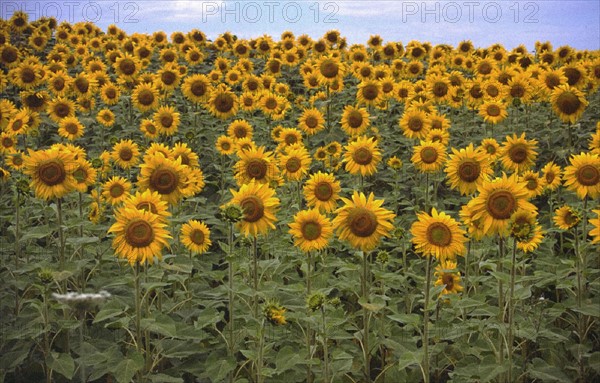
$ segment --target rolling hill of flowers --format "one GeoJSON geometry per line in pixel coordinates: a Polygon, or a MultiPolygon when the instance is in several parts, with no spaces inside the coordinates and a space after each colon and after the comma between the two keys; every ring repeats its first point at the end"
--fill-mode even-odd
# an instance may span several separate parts
{"type": "Polygon", "coordinates": [[[450,382],[593,382],[600,378],[600,53],[538,41],[533,48],[475,47],[470,40],[454,46],[421,42],[387,42],[373,34],[366,44],[349,45],[336,29],[317,39],[291,32],[245,40],[227,32],[211,40],[202,31],[129,35],[112,24],[105,32],[91,23],[70,24],[45,17],[34,21],[18,11],[8,20],[0,20],[0,273],[0,382],[450,382]]]}

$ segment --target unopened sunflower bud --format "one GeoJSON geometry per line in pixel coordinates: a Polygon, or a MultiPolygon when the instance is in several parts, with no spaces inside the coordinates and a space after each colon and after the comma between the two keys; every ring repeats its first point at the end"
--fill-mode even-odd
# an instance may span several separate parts
{"type": "Polygon", "coordinates": [[[221,207],[220,218],[225,221],[233,223],[239,222],[243,217],[243,213],[242,209],[239,205],[233,204],[228,204],[221,207]]]}
{"type": "Polygon", "coordinates": [[[53,283],[54,278],[52,270],[48,269],[43,269],[38,272],[38,277],[42,283],[42,284],[46,285],[51,283],[52,281],[53,283]]]}
{"type": "Polygon", "coordinates": [[[265,317],[270,322],[275,325],[283,325],[287,324],[285,316],[286,309],[281,306],[277,301],[271,300],[272,301],[267,301],[262,310],[265,317]]]}
{"type": "Polygon", "coordinates": [[[376,260],[379,263],[384,264],[388,262],[389,260],[389,254],[387,251],[383,250],[377,253],[376,260]]]}
{"type": "Polygon", "coordinates": [[[26,194],[29,193],[30,189],[30,186],[28,181],[22,178],[17,181],[16,185],[18,192],[22,194],[26,194]]]}
{"type": "Polygon", "coordinates": [[[307,298],[307,307],[312,311],[316,311],[321,309],[325,303],[326,299],[325,295],[322,293],[318,292],[311,295],[307,298]]]}

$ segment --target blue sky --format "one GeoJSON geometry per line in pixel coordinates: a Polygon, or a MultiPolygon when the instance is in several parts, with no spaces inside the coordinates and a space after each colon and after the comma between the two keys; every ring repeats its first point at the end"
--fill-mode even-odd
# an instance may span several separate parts
{"type": "Polygon", "coordinates": [[[321,37],[327,30],[336,29],[351,43],[365,43],[371,35],[378,34],[386,41],[400,41],[406,43],[412,40],[428,41],[434,44],[443,43],[455,45],[466,38],[472,40],[476,46],[483,47],[499,42],[509,49],[523,43],[532,50],[535,41],[551,41],[555,47],[567,44],[579,49],[600,49],[600,2],[596,0],[579,0],[561,1],[549,0],[527,1],[510,0],[482,1],[442,1],[378,0],[371,1],[345,0],[328,1],[306,0],[287,1],[275,0],[254,1],[112,0],[17,1],[3,0],[0,6],[0,16],[6,19],[17,9],[24,9],[33,20],[40,16],[52,16],[71,22],[92,21],[104,30],[112,23],[129,33],[137,32],[150,33],[160,30],[170,33],[176,31],[186,32],[194,28],[204,31],[210,39],[225,31],[229,31],[243,38],[253,38],[267,33],[277,39],[283,31],[290,30],[298,35],[305,33],[315,38],[321,37]]]}

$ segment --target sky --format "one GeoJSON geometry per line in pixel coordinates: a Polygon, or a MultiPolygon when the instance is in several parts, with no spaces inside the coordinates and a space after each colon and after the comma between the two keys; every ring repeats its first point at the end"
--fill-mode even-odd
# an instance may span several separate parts
{"type": "Polygon", "coordinates": [[[253,38],[267,34],[278,40],[283,31],[293,31],[296,35],[307,34],[316,39],[322,37],[327,30],[338,30],[350,44],[367,42],[371,35],[380,35],[384,40],[407,43],[412,40],[437,44],[443,43],[455,46],[462,40],[471,40],[477,48],[499,43],[510,49],[522,44],[532,50],[536,41],[549,41],[556,47],[568,45],[578,49],[600,50],[600,0],[571,0],[567,1],[549,0],[526,1],[514,0],[478,1],[378,0],[367,1],[355,0],[294,0],[227,1],[175,0],[60,0],[20,1],[2,0],[0,4],[0,17],[8,19],[15,10],[24,10],[33,21],[41,16],[52,16],[70,22],[91,21],[104,30],[113,23],[128,33],[151,33],[161,30],[169,34],[176,31],[186,32],[196,28],[202,31],[211,39],[228,30],[241,38],[253,38]]]}

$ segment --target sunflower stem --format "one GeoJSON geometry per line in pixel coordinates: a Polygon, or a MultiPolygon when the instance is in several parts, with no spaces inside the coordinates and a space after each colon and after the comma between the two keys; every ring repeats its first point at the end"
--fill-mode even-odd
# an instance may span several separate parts
{"type": "Polygon", "coordinates": [[[324,383],[329,383],[329,366],[328,345],[327,330],[325,310],[324,306],[321,306],[322,320],[323,331],[322,338],[323,343],[324,363],[324,383]]]}
{"type": "MultiPolygon", "coordinates": [[[[64,270],[65,263],[64,244],[63,222],[62,209],[62,199],[58,197],[57,202],[57,214],[58,224],[59,246],[59,266],[61,271],[64,270]]],[[[63,291],[66,292],[66,281],[63,285],[63,291]]]]}
{"type": "Polygon", "coordinates": [[[510,281],[509,307],[508,314],[508,345],[507,349],[508,355],[508,362],[509,366],[508,371],[508,382],[512,382],[513,350],[514,339],[513,338],[514,309],[514,293],[516,274],[516,259],[517,241],[516,236],[513,241],[513,246],[511,266],[510,281]]]}
{"type": "Polygon", "coordinates": [[[584,315],[581,311],[584,291],[583,286],[583,282],[582,269],[585,265],[581,256],[579,246],[579,234],[576,226],[575,229],[575,245],[576,267],[577,289],[577,306],[580,311],[578,314],[577,327],[577,332],[580,344],[578,349],[579,381],[585,381],[585,367],[583,357],[583,346],[585,334],[585,330],[584,315]]]}
{"type": "MultiPolygon", "coordinates": [[[[228,298],[229,322],[229,356],[233,359],[235,354],[234,337],[234,293],[234,283],[233,244],[233,222],[228,225],[228,298]]],[[[234,370],[232,370],[229,375],[229,379],[231,383],[233,383],[234,379],[234,370]]]]}
{"type": "Polygon", "coordinates": [[[252,243],[253,265],[253,284],[254,290],[253,309],[254,317],[258,319],[258,283],[259,285],[258,276],[258,258],[257,241],[257,237],[254,235],[252,243]]]}
{"type": "Polygon", "coordinates": [[[141,343],[142,337],[141,332],[141,300],[140,277],[140,262],[135,262],[134,273],[135,295],[136,324],[136,346],[138,353],[141,353],[141,343]]]}
{"type": "MultiPolygon", "coordinates": [[[[501,325],[504,323],[505,312],[504,293],[503,282],[500,276],[498,283],[498,295],[499,321],[501,325]]],[[[499,252],[498,273],[499,275],[503,273],[503,262],[505,254],[505,248],[504,239],[501,235],[499,238],[499,252]]],[[[504,343],[501,329],[499,330],[498,339],[498,364],[501,365],[504,363],[504,343]]],[[[499,380],[500,381],[504,381],[504,377],[502,373],[499,380]]]]}
{"type": "MultiPolygon", "coordinates": [[[[307,324],[307,356],[308,360],[307,369],[307,382],[310,383],[312,382],[312,364],[310,363],[312,359],[313,339],[312,329],[309,321],[307,324]]],[[[311,292],[311,271],[312,257],[312,253],[309,251],[307,254],[307,261],[306,284],[306,295],[309,299],[311,292]]],[[[307,308],[308,314],[307,316],[310,317],[310,308],[307,308]]]]}
{"type": "MultiPolygon", "coordinates": [[[[20,238],[20,193],[18,189],[16,194],[15,221],[15,271],[19,269],[19,260],[21,255],[20,238]]],[[[14,288],[15,294],[15,315],[18,316],[20,309],[19,289],[16,283],[14,288]]]]}
{"type": "Polygon", "coordinates": [[[426,263],[426,280],[424,302],[424,311],[423,334],[422,342],[423,350],[423,377],[425,383],[430,383],[429,351],[428,353],[429,333],[429,304],[430,296],[431,274],[431,265],[432,261],[431,256],[428,256],[426,263]]]}
{"type": "Polygon", "coordinates": [[[427,213],[429,211],[428,206],[429,208],[429,173],[426,173],[425,192],[425,198],[424,209],[427,213]]]}
{"type": "MultiPolygon", "coordinates": [[[[363,306],[363,344],[364,368],[365,378],[367,382],[371,382],[370,365],[370,356],[369,333],[369,312],[365,306],[363,306]]],[[[366,304],[369,300],[369,280],[370,278],[368,264],[368,252],[362,251],[362,274],[362,296],[366,304]]]]}

